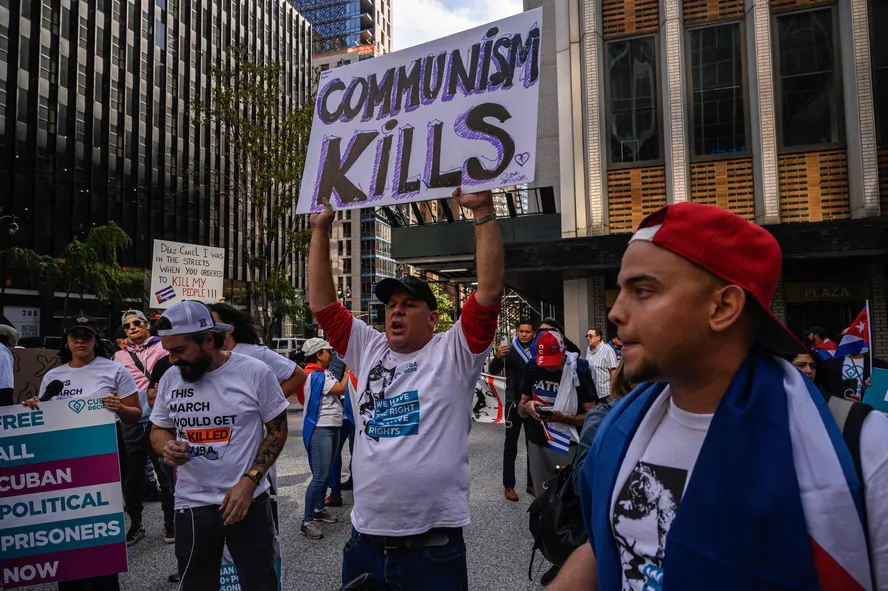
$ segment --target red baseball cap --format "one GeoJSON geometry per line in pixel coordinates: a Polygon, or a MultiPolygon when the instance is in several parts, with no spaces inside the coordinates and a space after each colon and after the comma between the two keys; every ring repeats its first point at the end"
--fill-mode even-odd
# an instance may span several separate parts
{"type": "Polygon", "coordinates": [[[782,264],[782,252],[775,238],[763,228],[719,207],[686,202],[666,206],[644,219],[630,241],[644,240],[677,254],[729,283],[743,288],[760,307],[765,320],[758,343],[775,352],[805,352],[806,348],[797,337],[770,312],[770,307],[780,276],[782,264]]]}
{"type": "Polygon", "coordinates": [[[557,331],[551,330],[544,330],[537,338],[535,342],[535,359],[537,367],[560,367],[564,357],[565,345],[563,338],[557,331]]]}

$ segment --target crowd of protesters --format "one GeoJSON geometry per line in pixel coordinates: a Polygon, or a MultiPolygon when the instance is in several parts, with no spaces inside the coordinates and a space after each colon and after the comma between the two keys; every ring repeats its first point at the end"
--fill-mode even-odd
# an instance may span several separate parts
{"type": "MultiPolygon", "coordinates": [[[[370,327],[338,302],[329,253],[332,208],[313,214],[308,267],[309,305],[328,339],[309,339],[297,363],[264,348],[249,317],[232,306],[185,301],[172,306],[152,322],[138,309],[124,312],[113,361],[103,347],[95,324],[84,317],[66,322],[59,366],[46,373],[39,395],[22,403],[36,409],[49,389],[56,398],[99,395],[118,421],[119,456],[130,546],[147,536],[142,517],[146,486],[159,494],[164,517],[163,540],[175,544],[176,578],[183,590],[218,589],[223,552],[234,562],[243,590],[271,591],[278,588],[274,546],[278,527],[296,526],[308,541],[324,538],[324,525],[338,520],[327,508],[342,506],[342,488],[353,488],[352,530],[343,552],[341,581],[348,589],[461,590],[469,587],[464,528],[469,525],[469,429],[475,386],[484,368],[506,376],[502,485],[508,502],[519,501],[515,466],[522,427],[527,451],[526,494],[539,496],[531,507],[554,502],[549,485],[570,486],[577,504],[557,517],[583,535],[538,581],[549,589],[627,591],[721,589],[835,589],[888,590],[888,419],[861,402],[875,370],[888,366],[865,352],[838,356],[840,338],[815,325],[798,339],[769,310],[781,271],[781,250],[769,232],[719,208],[689,203],[670,205],[647,217],[629,242],[619,274],[620,293],[608,316],[617,333],[590,326],[584,351],[571,342],[555,318],[519,321],[511,342],[492,349],[503,292],[503,250],[490,193],[464,194],[457,188],[454,199],[474,217],[477,286],[453,326],[439,334],[437,300],[428,283],[413,277],[382,280],[373,293],[386,306],[384,333],[370,327]],[[302,439],[312,472],[299,518],[276,514],[274,465],[287,441],[289,400],[302,402],[302,439]],[[350,444],[349,481],[341,483],[343,448],[350,444]],[[197,427],[204,424],[225,425],[209,436],[197,427]]],[[[0,396],[11,400],[10,351],[18,335],[0,326],[0,396]]],[[[118,575],[58,584],[64,590],[119,590],[118,575]]]]}

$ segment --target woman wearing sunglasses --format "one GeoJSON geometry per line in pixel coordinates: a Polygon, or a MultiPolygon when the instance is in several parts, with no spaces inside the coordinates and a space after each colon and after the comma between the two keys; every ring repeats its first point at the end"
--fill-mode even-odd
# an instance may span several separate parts
{"type": "MultiPolygon", "coordinates": [[[[68,322],[59,356],[62,364],[46,373],[41,384],[39,395],[21,403],[33,409],[39,408],[39,399],[53,383],[51,390],[59,390],[52,400],[80,397],[103,396],[104,408],[118,416],[118,450],[123,473],[123,448],[119,421],[130,424],[137,423],[142,415],[136,384],[129,372],[121,365],[107,358],[104,347],[98,340],[98,330],[95,324],[86,318],[76,318],[68,322]]],[[[59,591],[118,591],[120,587],[117,574],[57,583],[59,591]]],[[[122,532],[126,524],[118,523],[122,532]]]]}

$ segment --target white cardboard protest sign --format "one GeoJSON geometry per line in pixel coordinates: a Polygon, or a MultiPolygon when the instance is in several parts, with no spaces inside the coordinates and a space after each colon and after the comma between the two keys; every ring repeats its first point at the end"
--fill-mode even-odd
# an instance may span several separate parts
{"type": "Polygon", "coordinates": [[[211,247],[160,240],[154,240],[154,244],[150,296],[150,307],[165,309],[182,300],[198,300],[210,303],[218,302],[223,292],[225,253],[223,248],[211,247]]]}
{"type": "Polygon", "coordinates": [[[322,72],[297,213],[320,211],[322,199],[327,198],[335,209],[354,209],[450,197],[454,187],[463,185],[464,193],[526,183],[534,180],[539,90],[542,9],[535,9],[483,26],[391,54],[322,72]]]}

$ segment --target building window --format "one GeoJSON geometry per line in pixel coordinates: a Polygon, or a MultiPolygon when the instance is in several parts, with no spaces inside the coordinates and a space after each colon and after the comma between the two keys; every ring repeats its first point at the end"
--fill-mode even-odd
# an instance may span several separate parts
{"type": "Polygon", "coordinates": [[[784,148],[828,146],[842,141],[842,125],[840,93],[841,89],[833,10],[828,9],[776,16],[777,54],[776,66],[779,90],[779,110],[781,141],[784,148]]]}
{"type": "Polygon", "coordinates": [[[607,45],[607,70],[609,102],[610,161],[615,164],[656,161],[661,159],[658,107],[656,57],[656,37],[646,37],[612,42],[607,45]]]}
{"type": "Polygon", "coordinates": [[[738,23],[689,30],[692,120],[693,138],[693,155],[699,157],[731,153],[746,152],[746,121],[743,79],[741,28],[738,23]]]}
{"type": "Polygon", "coordinates": [[[888,145],[888,38],[885,33],[888,22],[888,3],[881,0],[872,0],[869,5],[871,17],[871,47],[874,89],[874,97],[877,127],[877,136],[879,145],[888,145]]]}
{"type": "Polygon", "coordinates": [[[161,50],[165,50],[166,39],[165,26],[160,20],[156,20],[155,25],[155,43],[161,50]]]}

